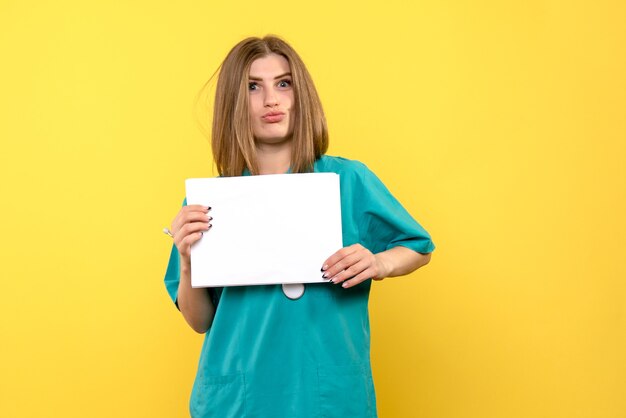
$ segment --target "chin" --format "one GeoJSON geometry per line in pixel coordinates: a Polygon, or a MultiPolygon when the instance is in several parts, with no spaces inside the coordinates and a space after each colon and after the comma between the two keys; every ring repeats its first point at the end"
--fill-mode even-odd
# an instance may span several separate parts
{"type": "Polygon", "coordinates": [[[289,141],[292,139],[292,135],[277,135],[275,136],[255,136],[255,140],[257,143],[266,144],[278,144],[289,141]]]}

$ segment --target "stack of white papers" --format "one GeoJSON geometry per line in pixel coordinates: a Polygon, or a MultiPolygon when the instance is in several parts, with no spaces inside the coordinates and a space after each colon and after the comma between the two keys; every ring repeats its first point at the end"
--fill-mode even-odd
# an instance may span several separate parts
{"type": "Polygon", "coordinates": [[[209,215],[213,217],[212,226],[191,249],[191,279],[193,287],[231,286],[288,283],[310,283],[323,281],[321,269],[324,261],[342,247],[341,213],[339,176],[334,173],[308,173],[216,178],[186,179],[187,204],[198,204],[212,207],[209,215]]]}

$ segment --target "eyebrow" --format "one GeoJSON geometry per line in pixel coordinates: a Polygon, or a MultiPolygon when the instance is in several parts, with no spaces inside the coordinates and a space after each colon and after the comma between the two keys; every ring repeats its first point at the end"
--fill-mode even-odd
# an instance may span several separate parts
{"type": "MultiPolygon", "coordinates": [[[[286,76],[291,76],[291,72],[287,72],[274,77],[274,80],[285,77],[286,76]]],[[[262,78],[257,77],[253,76],[249,76],[249,80],[260,81],[262,81],[262,78]]]]}

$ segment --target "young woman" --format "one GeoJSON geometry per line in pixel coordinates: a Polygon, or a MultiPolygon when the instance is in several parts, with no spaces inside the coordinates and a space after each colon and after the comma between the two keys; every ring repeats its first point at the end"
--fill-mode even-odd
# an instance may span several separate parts
{"type": "Polygon", "coordinates": [[[428,263],[434,246],[427,232],[412,218],[375,175],[362,163],[342,158],[326,156],[328,133],[322,107],[311,77],[297,53],[280,38],[269,37],[244,39],[230,51],[220,69],[215,100],[212,139],[213,154],[220,176],[231,176],[310,172],[334,172],[340,175],[343,247],[320,262],[321,274],[328,282],[307,285],[304,294],[295,300],[286,297],[280,285],[246,286],[218,288],[192,288],[190,282],[190,247],[200,239],[210,239],[211,208],[195,205],[183,206],[170,226],[174,242],[165,278],[167,290],[188,323],[196,332],[206,333],[190,403],[192,417],[248,417],[271,418],[296,417],[377,417],[376,404],[370,362],[370,341],[368,303],[371,281],[407,274],[428,263]]]}

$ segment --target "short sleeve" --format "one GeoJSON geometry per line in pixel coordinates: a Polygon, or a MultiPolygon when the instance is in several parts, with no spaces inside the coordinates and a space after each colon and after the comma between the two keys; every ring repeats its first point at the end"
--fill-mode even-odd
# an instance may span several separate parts
{"type": "MultiPolygon", "coordinates": [[[[173,243],[164,279],[166,289],[170,297],[178,309],[177,296],[178,298],[178,289],[180,281],[180,256],[177,248],[173,243]]],[[[221,294],[221,288],[209,288],[209,292],[216,310],[218,305],[221,294]]],[[[187,205],[186,198],[183,202],[183,206],[187,205]]]]}
{"type": "Polygon", "coordinates": [[[179,281],[180,283],[180,257],[177,249],[175,245],[172,245],[172,248],[169,259],[164,280],[167,292],[172,300],[178,308],[177,300],[179,281]]]}
{"type": "Polygon", "coordinates": [[[360,200],[355,206],[359,211],[358,215],[360,240],[364,246],[374,253],[381,252],[398,246],[402,246],[423,254],[432,252],[435,248],[430,235],[407,211],[391,193],[378,177],[364,165],[360,163],[357,167],[357,172],[355,189],[359,190],[360,200]]]}

